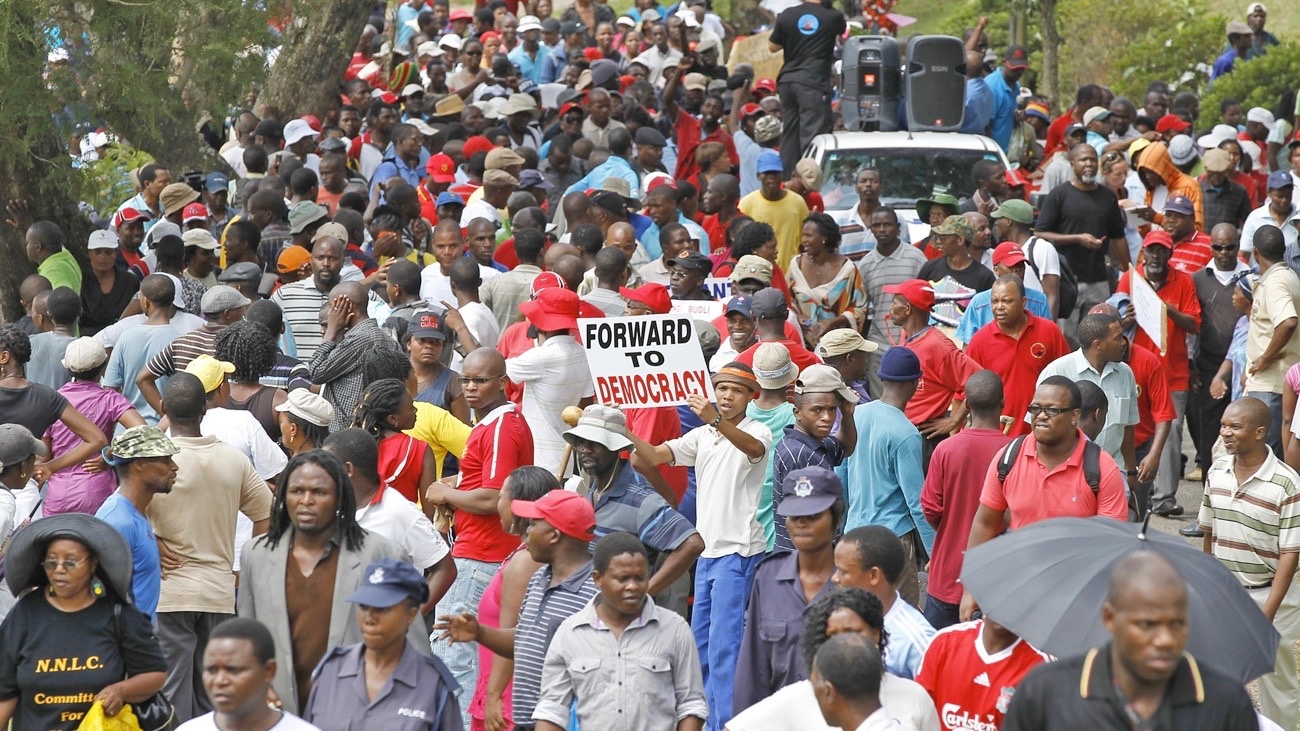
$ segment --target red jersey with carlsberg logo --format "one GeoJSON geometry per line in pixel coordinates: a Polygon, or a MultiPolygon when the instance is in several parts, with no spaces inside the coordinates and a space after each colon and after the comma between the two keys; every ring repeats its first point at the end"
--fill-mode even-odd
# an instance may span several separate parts
{"type": "Polygon", "coordinates": [[[1049,655],[1039,651],[1022,639],[999,653],[991,655],[986,652],[980,637],[983,620],[949,626],[939,631],[932,639],[915,680],[929,692],[935,703],[942,729],[959,729],[965,731],[996,731],[1001,725],[1017,685],[1024,676],[1037,665],[1054,659],[1049,655]]]}

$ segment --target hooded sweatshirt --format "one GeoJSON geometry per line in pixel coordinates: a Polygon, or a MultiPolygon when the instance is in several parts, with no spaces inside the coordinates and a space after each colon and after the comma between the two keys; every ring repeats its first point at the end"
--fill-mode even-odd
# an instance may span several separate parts
{"type": "MultiPolygon", "coordinates": [[[[1194,178],[1180,171],[1174,164],[1169,154],[1167,146],[1162,142],[1155,142],[1145,147],[1139,155],[1138,170],[1146,169],[1158,174],[1168,187],[1168,197],[1186,196],[1193,204],[1195,221],[1197,230],[1203,230],[1204,222],[1202,199],[1202,192],[1198,183],[1194,178]]],[[[1151,225],[1158,226],[1163,225],[1163,212],[1156,211],[1151,225]]],[[[1148,190],[1144,202],[1150,207],[1153,199],[1153,191],[1148,190]]]]}

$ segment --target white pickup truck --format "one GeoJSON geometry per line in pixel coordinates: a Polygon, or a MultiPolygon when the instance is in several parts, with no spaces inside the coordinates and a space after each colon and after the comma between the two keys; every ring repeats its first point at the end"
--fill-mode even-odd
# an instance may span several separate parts
{"type": "Polygon", "coordinates": [[[918,218],[915,208],[917,200],[929,197],[936,189],[944,190],[959,199],[968,197],[975,191],[971,168],[980,159],[999,160],[1006,169],[1010,166],[1001,148],[993,140],[980,135],[940,132],[841,132],[815,136],[803,156],[816,160],[822,168],[824,180],[821,192],[828,213],[833,216],[856,206],[858,202],[855,184],[857,173],[863,166],[879,170],[882,184],[881,202],[897,210],[901,222],[906,224],[911,241],[916,242],[928,235],[929,225],[918,218]]]}

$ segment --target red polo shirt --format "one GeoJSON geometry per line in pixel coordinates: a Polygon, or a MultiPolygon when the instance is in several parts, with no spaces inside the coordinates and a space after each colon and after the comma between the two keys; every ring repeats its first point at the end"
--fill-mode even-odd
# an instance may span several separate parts
{"type": "Polygon", "coordinates": [[[1046,519],[1062,517],[1089,517],[1099,515],[1123,521],[1127,518],[1126,486],[1119,469],[1113,458],[1103,450],[1099,456],[1101,478],[1098,492],[1095,496],[1085,478],[1082,455],[1088,438],[1078,430],[1076,448],[1067,460],[1049,471],[1038,459],[1036,441],[1032,433],[1026,437],[1004,483],[998,479],[998,466],[1003,450],[989,467],[980,499],[982,505],[999,512],[1010,510],[1010,529],[1015,530],[1046,519]]]}
{"type": "MultiPolygon", "coordinates": [[[[1186,341],[1187,332],[1177,327],[1170,318],[1166,324],[1166,352],[1162,357],[1168,368],[1169,391],[1187,391],[1190,386],[1190,375],[1189,356],[1186,341]]],[[[1201,319],[1201,309],[1192,277],[1171,267],[1167,281],[1156,293],[1166,305],[1192,317],[1199,327],[1201,319]]],[[[1133,343],[1161,356],[1153,340],[1141,328],[1137,328],[1133,343]]],[[[1117,288],[1119,292],[1131,293],[1132,269],[1122,275],[1117,288]]],[[[1144,270],[1140,264],[1137,270],[1140,276],[1144,270]]]]}
{"type": "Polygon", "coordinates": [[[1210,247],[1211,237],[1206,233],[1196,230],[1193,235],[1184,241],[1176,242],[1169,264],[1173,268],[1190,276],[1207,267],[1213,257],[1213,251],[1210,247]]]}
{"type": "Polygon", "coordinates": [[[1159,357],[1145,348],[1130,346],[1130,353],[1128,363],[1133,372],[1138,389],[1138,399],[1139,421],[1135,426],[1135,445],[1146,444],[1154,435],[1154,426],[1158,423],[1172,421],[1177,417],[1169,392],[1169,380],[1167,367],[1159,357]]]}
{"type": "MultiPolygon", "coordinates": [[[[483,488],[500,489],[509,474],[514,468],[533,464],[533,439],[527,423],[512,403],[494,410],[473,428],[468,438],[465,454],[460,463],[460,480],[458,490],[467,491],[483,488]]],[[[519,538],[503,531],[499,516],[495,513],[480,515],[457,509],[454,517],[457,536],[452,549],[453,557],[496,563],[503,561],[519,544],[519,538]]]]}
{"type": "Polygon", "coordinates": [[[996,372],[1002,380],[1004,391],[1004,415],[1013,419],[1009,433],[1012,437],[1030,432],[1030,426],[1024,418],[1035,391],[1039,375],[1046,365],[1072,351],[1059,328],[1053,321],[1026,312],[1027,322],[1018,339],[1004,333],[996,321],[989,323],[976,332],[966,349],[966,354],[982,367],[996,372]]]}
{"type": "Polygon", "coordinates": [[[921,365],[922,375],[916,393],[906,406],[905,412],[910,422],[918,426],[946,414],[953,399],[964,400],[964,384],[971,375],[980,369],[979,365],[966,354],[958,349],[952,340],[935,327],[928,327],[904,344],[916,354],[921,365]]]}

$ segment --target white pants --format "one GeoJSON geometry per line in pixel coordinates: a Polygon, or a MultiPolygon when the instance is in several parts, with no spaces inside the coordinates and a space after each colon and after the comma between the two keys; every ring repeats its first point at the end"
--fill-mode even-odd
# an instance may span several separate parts
{"type": "MultiPolygon", "coordinates": [[[[1274,672],[1258,679],[1260,713],[1289,731],[1297,728],[1297,721],[1300,716],[1300,680],[1298,680],[1295,644],[1300,638],[1300,581],[1294,580],[1274,618],[1274,625],[1281,637],[1274,672]]],[[[1251,596],[1261,608],[1269,596],[1271,586],[1248,591],[1251,596]]]]}

